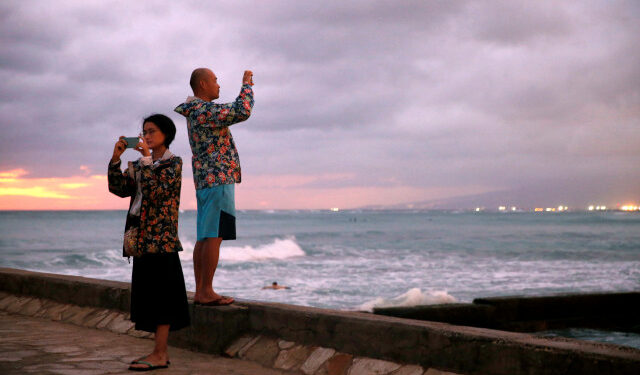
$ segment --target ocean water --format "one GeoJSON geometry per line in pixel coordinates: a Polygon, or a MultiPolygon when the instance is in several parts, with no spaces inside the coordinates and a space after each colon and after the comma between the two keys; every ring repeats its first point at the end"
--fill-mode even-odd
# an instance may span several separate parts
{"type": "MultiPolygon", "coordinates": [[[[514,213],[422,211],[238,211],[237,224],[238,240],[223,242],[220,262],[214,281],[215,291],[240,298],[349,310],[368,310],[375,306],[409,305],[452,302],[468,302],[479,297],[514,295],[538,295],[565,292],[624,291],[640,290],[640,214],[615,212],[514,213]],[[289,286],[289,290],[260,290],[274,281],[289,286]]],[[[130,281],[131,265],[120,254],[126,211],[70,211],[0,212],[0,266],[123,281],[130,281]]],[[[180,213],[179,234],[185,251],[180,254],[188,290],[194,290],[192,254],[196,231],[194,210],[180,213]]]]}

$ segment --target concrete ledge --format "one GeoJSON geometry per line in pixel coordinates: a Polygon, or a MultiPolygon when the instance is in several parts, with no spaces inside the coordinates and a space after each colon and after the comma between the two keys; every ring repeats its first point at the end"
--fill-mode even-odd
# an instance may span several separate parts
{"type": "Polygon", "coordinates": [[[480,298],[473,301],[473,305],[494,307],[494,318],[498,327],[504,329],[530,332],[551,329],[574,327],[602,328],[615,330],[640,331],[640,292],[627,292],[625,293],[597,293],[567,294],[533,297],[518,296],[514,297],[480,298]]]}
{"type": "Polygon", "coordinates": [[[399,307],[379,308],[374,308],[374,314],[427,321],[443,322],[451,324],[489,328],[497,328],[495,321],[495,313],[496,307],[489,305],[484,305],[460,303],[458,304],[448,304],[430,305],[399,307]]]}
{"type": "Polygon", "coordinates": [[[640,332],[640,296],[640,292],[628,292],[624,293],[604,293],[562,294],[536,297],[522,296],[475,299],[472,304],[453,304],[380,308],[373,309],[375,314],[430,321],[446,322],[452,324],[498,329],[519,332],[529,332],[576,327],[595,328],[636,332],[640,332]]]}
{"type": "MultiPolygon", "coordinates": [[[[351,375],[370,373],[385,374],[420,372],[425,368],[424,374],[435,374],[443,370],[463,374],[502,374],[506,375],[531,374],[636,374],[640,372],[640,350],[612,345],[565,339],[544,339],[525,334],[405,319],[354,312],[348,312],[270,303],[242,301],[228,307],[210,307],[190,306],[193,326],[171,336],[172,344],[218,354],[228,351],[227,355],[234,355],[303,373],[303,368],[314,368],[333,350],[332,355],[312,374],[329,373],[330,366],[348,369],[351,375]],[[304,365],[315,352],[315,359],[304,365]]],[[[0,289],[8,293],[48,298],[53,295],[56,301],[68,304],[45,310],[52,315],[63,316],[71,311],[74,305],[97,308],[91,313],[80,309],[68,317],[94,313],[98,326],[114,330],[127,328],[121,313],[101,312],[104,307],[126,312],[123,298],[128,298],[128,284],[76,277],[55,275],[0,268],[0,289]]],[[[33,302],[32,298],[8,297],[11,301],[9,308],[19,311],[40,311],[46,302],[33,302]]]]}
{"type": "Polygon", "coordinates": [[[84,306],[98,307],[128,312],[130,308],[130,287],[129,283],[55,274],[33,272],[8,268],[0,268],[0,289],[11,294],[35,296],[58,302],[84,306]]]}
{"type": "Polygon", "coordinates": [[[191,325],[187,328],[171,333],[170,338],[170,344],[176,346],[202,352],[221,354],[237,337],[250,330],[249,323],[249,309],[235,304],[228,306],[222,306],[214,308],[195,306],[190,303],[191,325]]]}
{"type": "Polygon", "coordinates": [[[632,374],[640,369],[640,350],[605,344],[558,338],[550,339],[540,338],[526,334],[452,325],[441,323],[401,319],[354,312],[345,312],[270,303],[252,303],[250,316],[252,329],[279,336],[287,340],[330,347],[346,353],[431,367],[466,373],[513,374],[589,374],[593,373],[632,374]],[[603,369],[613,366],[617,369],[611,373],[603,369]]]}

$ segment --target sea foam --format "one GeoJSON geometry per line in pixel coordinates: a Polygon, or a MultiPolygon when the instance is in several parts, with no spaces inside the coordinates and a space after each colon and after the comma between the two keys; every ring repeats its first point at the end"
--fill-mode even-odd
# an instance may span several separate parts
{"type": "Polygon", "coordinates": [[[450,303],[458,302],[456,298],[450,295],[445,291],[425,291],[424,293],[418,288],[413,288],[402,294],[392,298],[387,299],[379,297],[364,303],[358,307],[358,310],[372,312],[374,308],[426,305],[450,303]]]}
{"type": "Polygon", "coordinates": [[[220,257],[223,260],[240,262],[264,260],[265,259],[283,259],[300,256],[304,256],[305,252],[301,248],[296,241],[294,237],[289,237],[282,239],[275,239],[272,243],[254,247],[250,246],[238,247],[227,247],[221,252],[220,257]]]}

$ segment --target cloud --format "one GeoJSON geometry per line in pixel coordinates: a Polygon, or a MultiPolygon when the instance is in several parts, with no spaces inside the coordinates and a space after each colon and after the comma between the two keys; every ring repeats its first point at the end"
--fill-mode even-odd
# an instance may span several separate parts
{"type": "MultiPolygon", "coordinates": [[[[430,198],[436,189],[515,189],[554,174],[578,181],[622,175],[629,186],[640,186],[640,172],[633,164],[640,135],[640,53],[638,46],[640,6],[635,1],[534,2],[498,0],[489,2],[456,1],[391,3],[363,1],[308,4],[292,1],[260,3],[242,1],[209,3],[156,1],[137,3],[114,1],[97,3],[65,1],[35,5],[13,1],[0,4],[0,78],[4,84],[0,97],[0,170],[23,168],[37,178],[64,178],[76,176],[79,163],[95,174],[104,172],[117,136],[137,134],[144,116],[157,112],[171,115],[179,129],[171,151],[188,160],[190,154],[184,119],[171,110],[190,93],[187,83],[192,68],[209,65],[219,75],[222,102],[234,100],[244,68],[255,72],[256,105],[251,119],[232,128],[246,176],[299,176],[301,182],[311,180],[317,189],[362,188],[412,188],[430,198]],[[323,179],[328,175],[351,176],[340,181],[323,179]]],[[[550,180],[557,190],[583,190],[581,184],[569,186],[550,180]]],[[[186,162],[184,179],[192,178],[186,162]]]]}
{"type": "Polygon", "coordinates": [[[569,5],[551,1],[521,2],[502,0],[492,2],[489,8],[486,4],[475,2],[470,4],[468,11],[470,15],[472,30],[477,38],[486,41],[509,45],[515,45],[535,41],[536,39],[561,37],[571,32],[573,25],[571,11],[569,5]]]}

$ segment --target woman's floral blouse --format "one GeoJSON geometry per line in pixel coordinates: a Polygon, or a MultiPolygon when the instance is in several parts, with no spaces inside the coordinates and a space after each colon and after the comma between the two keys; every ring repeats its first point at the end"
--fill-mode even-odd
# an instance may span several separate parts
{"type": "MultiPolygon", "coordinates": [[[[155,164],[146,165],[138,160],[130,163],[124,174],[120,168],[120,163],[109,164],[108,173],[109,191],[118,196],[123,197],[131,196],[131,204],[135,197],[137,186],[129,171],[133,167],[133,175],[140,171],[142,198],[140,210],[140,225],[138,243],[138,247],[143,254],[158,253],[166,253],[182,251],[182,247],[178,236],[178,223],[181,186],[182,159],[176,155],[155,164]]],[[[126,228],[128,228],[132,217],[128,215],[126,228]]]]}
{"type": "Polygon", "coordinates": [[[233,124],[244,121],[249,118],[254,103],[252,87],[247,84],[242,87],[239,95],[233,103],[219,104],[205,101],[196,97],[191,97],[184,103],[177,106],[174,110],[186,117],[190,144],[193,156],[192,162],[194,181],[196,189],[203,189],[218,185],[241,183],[241,171],[238,153],[230,131],[228,127],[233,124]]]}

